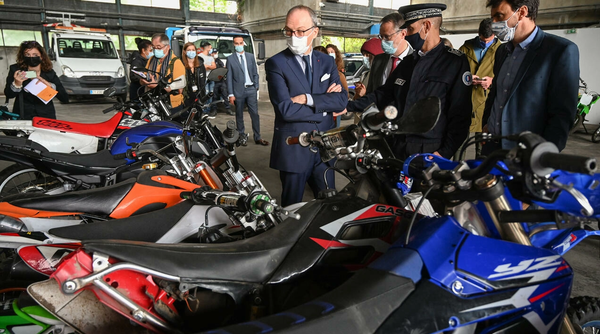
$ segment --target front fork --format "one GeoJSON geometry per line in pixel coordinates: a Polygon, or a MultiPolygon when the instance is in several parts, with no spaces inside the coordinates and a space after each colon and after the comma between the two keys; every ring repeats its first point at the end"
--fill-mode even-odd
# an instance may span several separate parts
{"type": "MultiPolygon", "coordinates": [[[[497,213],[501,211],[508,211],[512,210],[509,202],[504,192],[504,186],[501,181],[495,176],[489,174],[475,181],[475,186],[480,190],[484,190],[497,191],[498,195],[496,198],[483,202],[492,220],[503,240],[509,241],[523,245],[530,246],[532,245],[528,235],[520,222],[500,223],[498,218],[497,213]]],[[[560,332],[562,334],[575,334],[577,333],[567,314],[565,312],[560,332]]]]}

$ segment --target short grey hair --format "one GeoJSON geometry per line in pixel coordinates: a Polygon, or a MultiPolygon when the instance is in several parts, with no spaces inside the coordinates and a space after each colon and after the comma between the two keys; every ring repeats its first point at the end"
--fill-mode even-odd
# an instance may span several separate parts
{"type": "Polygon", "coordinates": [[[316,13],[312,8],[302,5],[298,5],[291,8],[286,15],[286,19],[294,12],[298,10],[303,10],[308,12],[311,18],[313,25],[313,26],[317,27],[318,25],[318,18],[316,13]]]}
{"type": "Polygon", "coordinates": [[[165,46],[169,46],[169,39],[167,35],[163,33],[157,33],[152,36],[152,41],[153,41],[160,38],[160,42],[165,46]]]}
{"type": "Polygon", "coordinates": [[[405,21],[403,17],[400,13],[396,12],[387,15],[382,18],[380,22],[381,25],[390,22],[394,24],[395,29],[399,30],[403,30],[401,27],[404,25],[405,21]]]}

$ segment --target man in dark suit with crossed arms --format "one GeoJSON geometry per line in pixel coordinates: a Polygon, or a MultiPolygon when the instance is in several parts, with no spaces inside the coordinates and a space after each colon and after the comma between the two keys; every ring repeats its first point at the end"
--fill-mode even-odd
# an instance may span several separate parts
{"type": "Polygon", "coordinates": [[[259,88],[259,78],[256,63],[252,54],[245,52],[244,47],[244,40],[243,36],[235,36],[233,40],[235,51],[233,54],[227,57],[227,63],[226,67],[228,71],[227,86],[229,94],[229,103],[235,105],[237,129],[240,134],[240,141],[242,145],[246,146],[247,138],[245,131],[243,116],[244,105],[246,104],[252,121],[253,134],[255,143],[259,145],[267,146],[269,143],[261,138],[260,131],[260,124],[258,110],[257,92],[259,88]]]}
{"type": "MultiPolygon", "coordinates": [[[[320,161],[320,154],[312,152],[309,148],[286,144],[286,137],[296,137],[301,133],[315,130],[324,131],[334,128],[333,113],[344,111],[347,101],[347,92],[342,89],[338,72],[332,57],[312,50],[312,43],[318,34],[317,19],[315,12],[307,6],[298,5],[289,10],[286,17],[286,25],[283,31],[288,43],[288,49],[282,51],[269,59],[265,64],[270,98],[275,112],[275,126],[269,167],[279,170],[282,183],[282,205],[286,206],[302,201],[305,185],[307,181],[315,196],[324,188],[323,173],[328,166],[320,161]]],[[[329,187],[334,187],[333,171],[327,174],[329,187]]]]}

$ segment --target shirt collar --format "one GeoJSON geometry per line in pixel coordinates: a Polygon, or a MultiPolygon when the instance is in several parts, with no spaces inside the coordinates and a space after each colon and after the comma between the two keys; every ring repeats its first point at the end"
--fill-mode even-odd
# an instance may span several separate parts
{"type": "MultiPolygon", "coordinates": [[[[532,43],[538,32],[539,28],[536,26],[534,30],[525,40],[518,44],[523,50],[527,50],[530,44],[532,43]]],[[[516,47],[511,43],[510,42],[506,44],[508,49],[511,53],[514,49],[516,47]]]]}
{"type": "Polygon", "coordinates": [[[407,48],[398,56],[396,57],[400,60],[403,60],[408,54],[412,53],[412,48],[410,44],[411,43],[407,43],[407,48]]]}

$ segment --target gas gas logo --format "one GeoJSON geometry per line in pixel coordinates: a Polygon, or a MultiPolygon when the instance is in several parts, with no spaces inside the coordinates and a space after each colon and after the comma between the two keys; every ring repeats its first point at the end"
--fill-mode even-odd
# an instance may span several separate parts
{"type": "Polygon", "coordinates": [[[400,208],[389,206],[381,205],[379,205],[374,208],[376,212],[392,214],[397,216],[400,217],[408,217],[408,218],[412,217],[413,212],[405,210],[400,208]]]}

